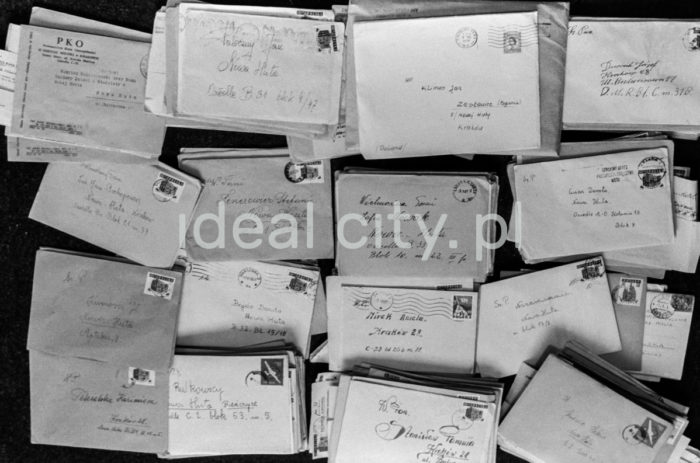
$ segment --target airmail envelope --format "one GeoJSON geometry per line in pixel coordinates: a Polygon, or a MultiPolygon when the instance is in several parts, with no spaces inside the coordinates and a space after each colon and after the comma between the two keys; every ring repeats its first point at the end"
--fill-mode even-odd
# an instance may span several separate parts
{"type": "Polygon", "coordinates": [[[501,151],[520,149],[525,150],[540,147],[540,110],[538,12],[511,13],[384,20],[356,22],[353,29],[355,78],[356,82],[360,148],[362,153],[371,158],[385,158],[501,151]],[[487,72],[498,68],[502,72],[487,72]]]}
{"type": "Polygon", "coordinates": [[[563,121],[565,129],[666,129],[671,130],[696,129],[700,124],[700,115],[697,110],[700,100],[700,62],[696,59],[700,49],[700,21],[666,20],[593,19],[581,18],[570,22],[567,55],[563,121]]]}
{"type": "Polygon", "coordinates": [[[175,343],[175,332],[183,280],[182,273],[145,267],[124,262],[45,249],[37,251],[27,348],[57,355],[96,360],[122,366],[129,366],[148,369],[167,369],[170,365],[175,343]]]}
{"type": "Polygon", "coordinates": [[[168,418],[168,370],[156,371],[124,366],[118,366],[90,360],[49,355],[35,351],[29,351],[31,417],[31,443],[138,452],[157,453],[167,449],[168,418]]]}
{"type": "Polygon", "coordinates": [[[196,154],[180,155],[179,163],[182,170],[202,180],[205,186],[195,216],[202,217],[206,214],[217,219],[201,220],[196,218],[187,234],[186,248],[189,256],[199,260],[264,260],[325,259],[333,257],[333,224],[330,162],[293,163],[287,154],[276,152],[267,154],[263,151],[257,154],[218,152],[209,156],[196,154]],[[260,239],[259,246],[244,247],[235,242],[231,234],[232,227],[243,214],[253,214],[259,221],[256,226],[255,218],[240,221],[241,227],[258,229],[259,233],[241,238],[246,242],[260,239]]]}
{"type": "Polygon", "coordinates": [[[403,370],[471,374],[474,368],[478,312],[478,296],[475,292],[411,288],[344,285],[340,288],[341,303],[328,305],[329,321],[329,333],[330,369],[336,371],[348,371],[361,362],[369,362],[403,370]]]}
{"type": "Polygon", "coordinates": [[[667,149],[652,149],[539,163],[516,165],[514,169],[514,181],[517,199],[521,206],[521,251],[527,259],[535,260],[594,253],[619,249],[668,244],[674,240],[674,228],[671,189],[672,180],[667,149]]]}
{"type": "Polygon", "coordinates": [[[153,165],[90,163],[55,163],[48,166],[29,215],[30,218],[103,248],[141,264],[154,267],[172,267],[178,252],[184,231],[190,221],[200,193],[201,185],[197,180],[163,164],[153,165]]]}
{"type": "Polygon", "coordinates": [[[602,258],[594,258],[483,285],[480,289],[479,326],[477,345],[477,364],[482,375],[489,377],[503,377],[516,374],[522,362],[539,358],[549,345],[562,346],[569,340],[577,340],[587,345],[597,354],[615,352],[622,348],[605,268],[602,258]]]}
{"type": "Polygon", "coordinates": [[[498,189],[497,179],[489,174],[469,173],[457,173],[373,172],[352,171],[338,173],[336,177],[336,215],[338,238],[336,265],[340,275],[382,276],[386,274],[403,277],[465,277],[483,281],[492,268],[491,252],[477,247],[477,233],[483,233],[484,239],[491,242],[492,227],[479,227],[478,216],[495,212],[498,189]]]}

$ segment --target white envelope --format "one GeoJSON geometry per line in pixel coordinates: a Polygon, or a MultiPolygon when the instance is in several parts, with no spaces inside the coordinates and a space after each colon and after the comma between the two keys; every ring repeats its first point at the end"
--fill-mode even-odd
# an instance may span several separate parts
{"type": "Polygon", "coordinates": [[[598,257],[483,285],[480,289],[480,313],[477,344],[477,364],[482,376],[498,378],[516,374],[522,362],[538,359],[549,345],[561,347],[569,340],[576,340],[588,346],[597,354],[613,352],[621,350],[620,338],[603,259],[598,257]]]}
{"type": "Polygon", "coordinates": [[[473,292],[399,287],[388,287],[353,285],[341,285],[341,304],[328,305],[329,331],[330,369],[337,371],[351,370],[353,366],[365,362],[379,364],[387,367],[413,371],[471,374],[474,368],[478,311],[478,294],[473,292]]]}
{"type": "Polygon", "coordinates": [[[288,265],[248,261],[206,262],[190,260],[185,275],[177,334],[178,344],[185,346],[216,347],[243,347],[280,339],[294,344],[300,352],[308,356],[310,329],[320,275],[318,270],[288,265]]]}
{"type": "Polygon", "coordinates": [[[354,23],[353,34],[360,145],[361,153],[368,158],[384,158],[499,151],[540,147],[540,105],[537,12],[481,15],[368,21],[354,23]],[[486,72],[487,69],[501,69],[501,72],[486,72]]]}
{"type": "Polygon", "coordinates": [[[514,171],[515,196],[521,207],[521,252],[526,260],[538,260],[671,243],[674,238],[674,226],[671,202],[671,178],[668,151],[663,148],[537,163],[516,165],[514,171]]]}
{"type": "Polygon", "coordinates": [[[700,48],[700,23],[696,21],[673,20],[585,19],[571,20],[567,52],[563,122],[565,129],[612,130],[663,129],[672,130],[697,129],[700,124],[700,113],[696,110],[700,102],[700,62],[695,58],[700,48]]]}

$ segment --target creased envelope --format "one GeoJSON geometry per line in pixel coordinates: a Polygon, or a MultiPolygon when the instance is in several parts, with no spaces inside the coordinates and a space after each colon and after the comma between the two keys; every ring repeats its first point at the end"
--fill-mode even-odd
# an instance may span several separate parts
{"type": "Polygon", "coordinates": [[[478,245],[479,232],[485,241],[492,242],[492,221],[479,222],[479,218],[495,212],[498,189],[497,179],[489,174],[469,173],[436,173],[351,171],[336,174],[335,189],[337,237],[336,265],[340,275],[362,275],[369,276],[392,275],[398,277],[437,277],[472,278],[482,282],[492,269],[492,251],[478,245]]]}
{"type": "Polygon", "coordinates": [[[289,454],[298,452],[294,442],[293,397],[293,382],[287,356],[228,356],[176,355],[170,373],[169,414],[169,435],[168,454],[173,457],[236,454],[289,454]]]}
{"type": "Polygon", "coordinates": [[[357,364],[368,362],[409,371],[438,371],[448,373],[472,374],[474,368],[478,313],[478,294],[474,292],[410,288],[344,285],[340,288],[342,304],[329,305],[329,333],[330,369],[337,371],[349,371],[357,364]]]}
{"type": "Polygon", "coordinates": [[[206,262],[191,260],[185,274],[183,294],[177,332],[178,344],[186,346],[219,347],[243,347],[280,339],[293,343],[300,352],[308,356],[310,329],[320,275],[317,269],[280,264],[250,261],[206,262]]]}
{"type": "Polygon", "coordinates": [[[671,423],[635,404],[554,355],[550,355],[536,374],[499,427],[499,445],[505,450],[529,461],[584,463],[651,463],[671,435],[674,427],[671,423]]]}
{"type": "Polygon", "coordinates": [[[499,151],[540,147],[538,28],[536,12],[368,21],[354,23],[354,60],[361,152],[369,158],[383,158],[499,151]],[[505,72],[487,73],[484,69],[502,68],[505,72]],[[510,137],[501,137],[503,131],[508,131],[510,137]]]}
{"type": "Polygon", "coordinates": [[[333,224],[330,162],[293,163],[288,155],[275,152],[266,155],[264,151],[259,154],[217,152],[216,156],[208,157],[198,154],[180,155],[179,163],[182,170],[200,179],[205,186],[192,225],[187,234],[186,248],[191,257],[202,260],[265,260],[324,259],[333,257],[333,224]],[[241,228],[258,230],[240,237],[241,245],[230,233],[236,222],[241,228]],[[258,245],[247,245],[259,239],[258,245]],[[243,214],[253,214],[247,220],[243,214]]]}
{"type": "Polygon", "coordinates": [[[14,102],[12,122],[7,135],[73,144],[86,147],[124,152],[147,158],[157,157],[160,153],[166,126],[161,119],[143,110],[147,60],[149,43],[22,25],[18,65],[16,96],[14,102]]]}
{"type": "Polygon", "coordinates": [[[164,164],[152,165],[89,163],[55,163],[48,166],[29,215],[30,218],[144,265],[155,267],[172,267],[200,194],[201,186],[197,180],[164,164]]]}
{"type": "Polygon", "coordinates": [[[29,351],[31,415],[31,439],[33,443],[137,452],[157,453],[166,450],[168,441],[168,371],[153,371],[113,365],[84,359],[51,356],[35,351],[29,351]]]}
{"type": "Polygon", "coordinates": [[[598,354],[619,351],[621,346],[619,333],[604,264],[601,257],[594,258],[483,285],[480,289],[480,313],[477,344],[477,364],[482,376],[498,378],[516,374],[522,362],[539,358],[549,345],[562,346],[569,340],[576,340],[585,344],[598,354]]]}
{"type": "Polygon", "coordinates": [[[700,23],[696,21],[670,20],[589,19],[582,18],[570,21],[566,66],[566,81],[563,120],[565,129],[611,130],[664,129],[670,130],[697,129],[700,124],[697,108],[700,103],[700,90],[698,83],[700,67],[695,55],[700,51],[700,23]]]}
{"type": "Polygon", "coordinates": [[[270,17],[229,12],[209,11],[205,6],[181,4],[178,9],[179,25],[177,73],[177,95],[174,103],[175,115],[217,117],[243,117],[248,119],[312,124],[335,124],[338,118],[344,35],[344,24],[335,22],[319,22],[293,18],[270,17]]]}
{"type": "Polygon", "coordinates": [[[123,262],[45,249],[37,251],[34,275],[34,281],[27,347],[31,350],[36,350],[56,355],[96,360],[116,365],[163,371],[169,367],[175,343],[175,333],[183,281],[182,273],[145,267],[123,262]]]}
{"type": "Polygon", "coordinates": [[[527,260],[549,259],[630,248],[667,244],[674,240],[674,226],[671,202],[671,183],[670,164],[667,149],[653,149],[539,163],[516,165],[514,171],[515,194],[522,211],[520,224],[522,233],[521,252],[527,260]],[[562,238],[553,240],[552,236],[562,238]]]}

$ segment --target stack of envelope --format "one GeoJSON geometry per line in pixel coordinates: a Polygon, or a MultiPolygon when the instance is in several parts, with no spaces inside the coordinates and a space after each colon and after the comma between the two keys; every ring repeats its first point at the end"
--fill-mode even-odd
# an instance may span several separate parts
{"type": "Polygon", "coordinates": [[[696,110],[700,102],[699,79],[700,65],[693,59],[700,46],[700,28],[697,21],[630,18],[573,18],[569,24],[569,38],[567,46],[565,93],[563,119],[564,128],[574,130],[658,130],[670,132],[685,132],[697,135],[700,130],[700,116],[696,110]]]}
{"type": "Polygon", "coordinates": [[[561,352],[548,354],[540,365],[516,381],[519,390],[511,389],[508,400],[515,402],[498,429],[498,443],[503,450],[532,462],[557,461],[576,462],[604,461],[610,463],[679,461],[683,453],[693,453],[687,450],[689,441],[683,434],[688,424],[688,408],[661,397],[629,375],[607,363],[577,343],[570,343],[561,352]],[[533,420],[537,420],[537,426],[532,425],[533,420]]]}
{"type": "Polygon", "coordinates": [[[188,349],[175,355],[169,378],[168,437],[167,451],[159,456],[166,458],[175,458],[239,454],[294,454],[305,450],[307,435],[303,359],[286,345],[271,346],[250,350],[219,351],[208,349],[188,349]]]}
{"type": "Polygon", "coordinates": [[[481,246],[482,242],[494,243],[494,221],[488,219],[496,213],[499,186],[496,174],[457,172],[404,172],[361,169],[347,169],[336,173],[335,194],[335,208],[337,231],[336,267],[340,276],[363,275],[405,277],[446,277],[469,278],[482,283],[493,270],[494,249],[481,246]]]}
{"type": "Polygon", "coordinates": [[[496,462],[496,434],[503,390],[501,385],[490,380],[460,378],[441,375],[417,375],[370,364],[361,364],[356,367],[353,375],[321,374],[313,386],[312,398],[314,413],[311,425],[314,458],[328,457],[329,462],[336,463],[361,461],[370,463],[377,462],[434,461],[465,461],[496,462]],[[323,405],[335,400],[335,408],[323,405]]]}
{"type": "Polygon", "coordinates": [[[278,8],[214,5],[202,3],[172,2],[155,20],[154,29],[155,46],[151,51],[154,82],[149,83],[147,108],[155,114],[186,121],[185,125],[264,133],[305,135],[311,137],[325,135],[336,130],[340,108],[341,79],[344,49],[344,23],[334,21],[334,13],[329,10],[300,10],[292,8],[278,8]]]}
{"type": "Polygon", "coordinates": [[[168,444],[168,373],[173,356],[177,318],[183,279],[180,272],[144,267],[116,260],[110,260],[58,250],[42,249],[37,252],[27,348],[30,352],[31,434],[34,443],[153,453],[166,451],[168,444]]]}
{"type": "Polygon", "coordinates": [[[366,159],[376,159],[446,154],[534,154],[555,156],[559,142],[568,15],[568,3],[503,2],[486,4],[482,2],[422,2],[353,0],[348,9],[348,50],[346,60],[346,145],[358,145],[366,159]],[[501,72],[484,72],[488,69],[499,69],[501,72]]]}
{"type": "Polygon", "coordinates": [[[11,115],[6,128],[8,143],[8,160],[13,161],[75,161],[98,160],[114,162],[150,162],[159,157],[165,133],[165,124],[162,119],[143,111],[150,35],[113,27],[101,27],[102,23],[86,20],[73,21],[72,16],[58,14],[42,9],[34,9],[30,25],[11,27],[6,48],[16,54],[16,72],[11,109],[11,115]]]}

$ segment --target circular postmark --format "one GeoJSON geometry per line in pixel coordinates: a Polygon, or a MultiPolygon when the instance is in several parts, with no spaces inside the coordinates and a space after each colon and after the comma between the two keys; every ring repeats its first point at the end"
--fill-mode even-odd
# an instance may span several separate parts
{"type": "Polygon", "coordinates": [[[478,33],[473,28],[465,27],[458,30],[455,36],[455,41],[457,45],[461,48],[470,48],[477,44],[478,40],[478,33]]]}
{"type": "Polygon", "coordinates": [[[661,158],[654,156],[650,156],[645,158],[639,163],[637,171],[638,175],[642,182],[641,188],[655,188],[663,185],[661,182],[666,175],[667,171],[665,162],[661,158]]]}
{"type": "Polygon", "coordinates": [[[640,434],[642,432],[642,428],[637,425],[628,425],[623,429],[622,433],[622,437],[624,441],[631,445],[637,445],[641,443],[640,434]]]}
{"type": "Polygon", "coordinates": [[[650,310],[653,316],[659,319],[668,319],[673,316],[676,309],[675,308],[672,303],[672,298],[668,297],[668,295],[660,294],[653,298],[650,304],[650,310]]]}
{"type": "Polygon", "coordinates": [[[143,77],[147,78],[148,65],[149,59],[149,55],[148,53],[144,55],[140,61],[140,71],[143,77]]]}
{"type": "Polygon", "coordinates": [[[472,201],[477,195],[477,187],[475,183],[470,180],[460,180],[453,188],[453,195],[455,199],[461,202],[466,203],[472,201]]]}
{"type": "Polygon", "coordinates": [[[391,294],[378,291],[375,291],[370,298],[370,303],[373,308],[378,311],[383,311],[387,310],[392,307],[393,303],[393,297],[391,294]]]}
{"type": "Polygon", "coordinates": [[[302,164],[298,164],[291,162],[286,164],[284,171],[286,179],[293,183],[300,183],[306,178],[304,170],[302,164]]]}
{"type": "Polygon", "coordinates": [[[262,279],[261,274],[255,269],[250,267],[246,267],[239,272],[238,277],[238,281],[241,286],[245,288],[254,289],[260,286],[262,279]]]}
{"type": "Polygon", "coordinates": [[[683,35],[682,40],[684,46],[687,50],[692,51],[696,51],[700,50],[700,27],[692,27],[683,35]]]}
{"type": "Polygon", "coordinates": [[[161,202],[167,202],[172,200],[176,197],[177,193],[177,187],[165,178],[159,178],[154,182],[152,190],[155,199],[161,202]]]}

